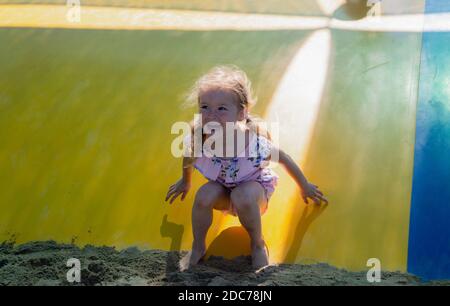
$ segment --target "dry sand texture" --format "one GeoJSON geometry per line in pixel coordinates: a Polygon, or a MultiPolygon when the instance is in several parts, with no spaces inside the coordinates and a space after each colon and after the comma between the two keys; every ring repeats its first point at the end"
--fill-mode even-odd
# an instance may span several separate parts
{"type": "MultiPolygon", "coordinates": [[[[72,285],[66,281],[66,274],[69,268],[65,266],[68,259],[74,257],[79,259],[81,263],[81,285],[154,285],[158,286],[175,285],[201,285],[212,286],[255,285],[262,286],[295,285],[373,285],[366,280],[366,272],[350,272],[332,267],[326,264],[301,265],[295,264],[284,264],[269,267],[257,274],[251,269],[250,257],[239,257],[232,260],[227,260],[220,257],[211,257],[206,261],[195,267],[183,272],[177,269],[178,258],[185,252],[170,252],[158,250],[150,250],[142,251],[136,248],[130,248],[119,251],[112,247],[102,247],[86,246],[81,249],[73,245],[67,244],[61,244],[51,241],[33,242],[15,246],[11,243],[3,243],[0,247],[0,286],[21,285],[72,285]]],[[[412,275],[396,272],[390,272],[382,271],[382,281],[376,285],[449,285],[450,282],[436,282],[424,283],[412,275]]]]}

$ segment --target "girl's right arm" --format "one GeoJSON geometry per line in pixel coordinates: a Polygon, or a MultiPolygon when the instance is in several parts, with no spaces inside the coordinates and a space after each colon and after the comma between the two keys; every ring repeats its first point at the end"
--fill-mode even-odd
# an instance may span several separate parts
{"type": "Polygon", "coordinates": [[[186,182],[190,183],[193,170],[193,164],[194,160],[192,158],[188,157],[183,157],[183,161],[182,165],[183,165],[182,175],[182,179],[186,182]]]}
{"type": "Polygon", "coordinates": [[[181,194],[181,200],[182,202],[190,189],[191,185],[191,178],[193,170],[193,159],[189,157],[183,157],[183,163],[182,178],[174,184],[169,187],[169,190],[166,196],[165,201],[170,199],[169,203],[172,204],[175,199],[181,194]]]}

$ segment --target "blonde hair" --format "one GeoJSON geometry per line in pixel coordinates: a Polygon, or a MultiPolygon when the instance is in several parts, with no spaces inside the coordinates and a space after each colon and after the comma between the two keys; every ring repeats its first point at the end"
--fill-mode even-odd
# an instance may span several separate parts
{"type": "MultiPolygon", "coordinates": [[[[247,109],[246,126],[255,133],[263,135],[269,139],[271,139],[270,133],[260,125],[264,121],[257,116],[250,114],[250,109],[256,104],[257,100],[253,93],[251,82],[246,73],[235,65],[218,65],[209,70],[207,73],[198,78],[194,84],[189,90],[185,96],[185,101],[183,104],[184,107],[192,107],[198,105],[201,94],[210,90],[219,89],[224,90],[228,90],[235,93],[239,101],[239,106],[247,109]]],[[[193,137],[194,134],[195,125],[192,120],[191,125],[191,131],[193,137]]],[[[196,158],[192,158],[188,162],[186,166],[191,165],[196,158]]],[[[191,138],[191,147],[193,148],[194,137],[191,138]]],[[[197,132],[202,133],[200,125],[197,132]]]]}
{"type": "Polygon", "coordinates": [[[240,106],[250,108],[256,104],[257,100],[253,95],[251,82],[244,71],[243,71],[234,65],[220,65],[214,67],[198,79],[191,88],[186,96],[185,106],[190,106],[197,105],[199,98],[202,93],[212,89],[218,89],[229,90],[235,93],[238,97],[240,106]]]}

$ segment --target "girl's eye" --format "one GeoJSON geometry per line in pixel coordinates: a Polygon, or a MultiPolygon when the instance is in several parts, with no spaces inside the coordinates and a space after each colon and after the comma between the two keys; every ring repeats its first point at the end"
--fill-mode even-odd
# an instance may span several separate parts
{"type": "Polygon", "coordinates": [[[221,111],[223,111],[228,110],[224,107],[219,107],[220,112],[221,111]]]}
{"type": "Polygon", "coordinates": [[[203,110],[207,109],[207,106],[206,105],[202,105],[200,108],[203,110]]]}

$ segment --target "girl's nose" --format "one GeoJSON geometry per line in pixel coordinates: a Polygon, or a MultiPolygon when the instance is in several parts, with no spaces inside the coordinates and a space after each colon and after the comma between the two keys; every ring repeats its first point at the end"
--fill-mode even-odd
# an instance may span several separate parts
{"type": "Polygon", "coordinates": [[[213,115],[207,115],[203,117],[203,123],[205,124],[211,122],[217,122],[219,121],[218,118],[217,118],[213,115]]]}
{"type": "Polygon", "coordinates": [[[210,111],[208,114],[208,119],[209,119],[213,120],[218,121],[219,117],[219,116],[216,111],[210,111]]]}

